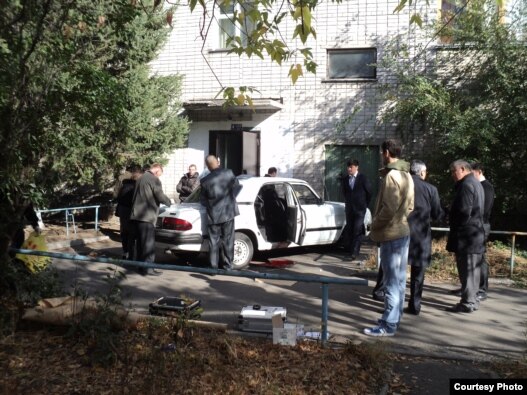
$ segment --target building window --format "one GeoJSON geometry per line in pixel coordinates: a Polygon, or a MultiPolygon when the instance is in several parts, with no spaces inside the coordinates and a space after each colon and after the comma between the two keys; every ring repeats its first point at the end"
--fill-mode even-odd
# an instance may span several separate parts
{"type": "Polygon", "coordinates": [[[377,52],[375,48],[363,48],[359,49],[332,49],[327,51],[328,55],[328,79],[376,79],[376,68],[375,64],[377,60],[377,52]]]}
{"type": "Polygon", "coordinates": [[[451,29],[457,27],[457,23],[459,16],[464,10],[468,3],[464,0],[441,0],[441,11],[440,15],[441,21],[442,26],[444,26],[443,30],[443,34],[440,36],[439,41],[444,44],[452,43],[452,33],[451,29]]]}
{"type": "Polygon", "coordinates": [[[231,39],[235,37],[240,37],[243,46],[247,45],[248,38],[255,28],[255,24],[250,17],[250,13],[253,9],[255,5],[250,2],[242,2],[231,1],[227,2],[223,2],[219,7],[219,14],[218,19],[219,31],[218,38],[219,36],[218,49],[228,49],[232,47],[231,39]],[[242,23],[236,22],[242,20],[242,23]]]}

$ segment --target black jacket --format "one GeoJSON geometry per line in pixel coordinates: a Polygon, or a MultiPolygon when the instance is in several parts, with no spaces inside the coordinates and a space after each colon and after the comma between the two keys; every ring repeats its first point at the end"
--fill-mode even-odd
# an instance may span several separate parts
{"type": "Polygon", "coordinates": [[[430,184],[417,175],[411,175],[414,182],[414,208],[408,216],[408,221],[410,229],[409,261],[412,266],[428,266],[431,259],[431,221],[438,221],[443,217],[444,213],[441,207],[440,202],[439,195],[436,187],[430,184]]]}
{"type": "Polygon", "coordinates": [[[483,219],[485,234],[485,240],[487,240],[490,234],[491,227],[490,224],[490,218],[495,196],[494,186],[486,179],[480,182],[482,186],[484,191],[485,201],[483,219]]]}
{"type": "Polygon", "coordinates": [[[171,200],[163,193],[161,180],[149,171],[146,171],[139,179],[136,183],[134,193],[132,209],[130,219],[145,222],[151,223],[155,225],[157,218],[160,204],[171,205],[171,200]]]}
{"type": "Polygon", "coordinates": [[[490,217],[494,201],[495,193],[493,185],[486,179],[480,182],[483,188],[484,192],[485,199],[483,219],[484,224],[489,224],[490,220],[490,217]]]}
{"type": "Polygon", "coordinates": [[[484,253],[485,249],[484,242],[484,230],[483,223],[484,203],[485,201],[483,188],[481,184],[472,174],[469,174],[455,184],[455,192],[449,215],[450,230],[447,243],[447,250],[452,252],[473,254],[480,253],[484,253]]]}
{"type": "Polygon", "coordinates": [[[223,169],[219,168],[214,170],[201,180],[201,196],[200,194],[201,204],[207,209],[208,221],[209,224],[221,224],[229,221],[239,214],[238,206],[234,195],[239,187],[239,182],[230,169],[223,169]]]}
{"type": "Polygon", "coordinates": [[[346,209],[346,213],[365,213],[368,206],[369,206],[372,194],[371,191],[371,184],[365,175],[359,172],[355,181],[353,191],[349,184],[350,175],[348,175],[341,178],[341,188],[345,199],[346,209]]]}
{"type": "Polygon", "coordinates": [[[195,172],[191,177],[189,173],[184,174],[177,185],[176,189],[179,194],[179,198],[181,202],[184,202],[187,197],[200,185],[199,173],[195,172]]]}
{"type": "Polygon", "coordinates": [[[118,195],[116,199],[117,203],[116,212],[116,216],[123,218],[129,218],[131,213],[132,206],[134,193],[136,182],[134,179],[126,179],[122,181],[122,185],[119,190],[118,195]]]}

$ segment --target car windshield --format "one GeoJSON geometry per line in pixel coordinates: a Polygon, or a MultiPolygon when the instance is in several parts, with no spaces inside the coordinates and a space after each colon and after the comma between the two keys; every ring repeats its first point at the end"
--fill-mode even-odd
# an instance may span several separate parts
{"type": "Polygon", "coordinates": [[[199,186],[185,199],[185,203],[198,203],[200,202],[201,186],[199,186]]]}
{"type": "MultiPolygon", "coordinates": [[[[184,203],[199,203],[200,201],[201,190],[201,186],[199,186],[185,199],[184,203]]],[[[241,184],[235,189],[234,193],[235,197],[237,197],[242,188],[241,184]]]]}

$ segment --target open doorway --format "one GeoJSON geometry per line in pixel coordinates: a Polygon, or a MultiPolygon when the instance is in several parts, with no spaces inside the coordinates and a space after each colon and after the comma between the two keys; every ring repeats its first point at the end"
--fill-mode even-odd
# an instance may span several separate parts
{"type": "Polygon", "coordinates": [[[235,175],[248,174],[248,175],[259,176],[260,162],[260,131],[242,130],[236,131],[210,131],[209,136],[209,150],[210,154],[216,155],[220,160],[222,167],[231,169],[235,175]]]}

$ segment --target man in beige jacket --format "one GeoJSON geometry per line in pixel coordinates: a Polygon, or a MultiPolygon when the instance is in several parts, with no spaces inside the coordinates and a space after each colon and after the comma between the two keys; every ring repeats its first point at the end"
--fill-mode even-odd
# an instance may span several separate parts
{"type": "Polygon", "coordinates": [[[410,231],[407,218],[414,205],[414,184],[409,172],[410,164],[400,159],[401,149],[399,142],[392,140],[387,140],[382,143],[381,148],[384,167],[383,172],[384,176],[377,199],[371,227],[370,238],[374,241],[380,243],[380,254],[381,266],[384,274],[383,281],[385,285],[384,311],[382,317],[378,321],[378,326],[364,329],[365,334],[371,336],[394,336],[400,323],[403,312],[406,282],[406,272],[410,236],[410,231]]]}

